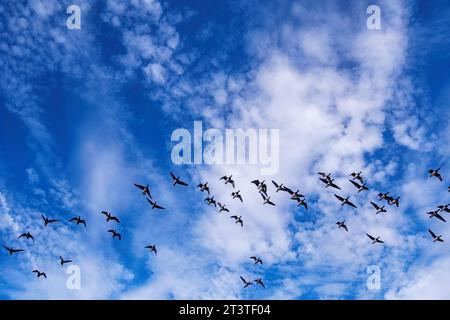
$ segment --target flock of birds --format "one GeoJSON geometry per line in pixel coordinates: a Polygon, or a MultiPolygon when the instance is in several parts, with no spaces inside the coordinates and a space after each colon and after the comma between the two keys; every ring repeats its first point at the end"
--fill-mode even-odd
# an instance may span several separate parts
{"type": "MultiPolygon", "coordinates": [[[[305,210],[308,210],[308,205],[305,196],[298,190],[294,191],[283,184],[272,180],[273,185],[276,193],[281,192],[285,192],[290,196],[290,200],[295,201],[298,207],[303,206],[305,210]]],[[[231,214],[225,204],[218,201],[212,196],[208,182],[196,185],[200,192],[205,192],[209,195],[203,200],[207,205],[216,207],[219,213],[224,212],[231,214]]],[[[268,187],[265,180],[254,180],[250,182],[256,187],[257,192],[261,195],[263,205],[277,206],[272,200],[268,193],[268,187]]],[[[165,208],[157,203],[152,196],[149,185],[143,185],[135,183],[135,187],[139,188],[149,204],[151,209],[164,210],[165,208]]],[[[369,190],[365,181],[362,176],[362,172],[352,172],[350,176],[349,182],[356,188],[358,193],[369,190]]],[[[232,175],[221,177],[219,180],[232,187],[231,199],[236,199],[242,203],[244,202],[240,190],[235,190],[236,185],[232,175]]],[[[318,172],[319,180],[324,184],[325,188],[332,188],[337,190],[341,190],[332,177],[331,173],[318,172]]],[[[450,213],[450,204],[445,205],[439,205],[436,210],[427,212],[430,218],[435,218],[445,222],[447,221],[440,215],[444,212],[450,213]]],[[[389,192],[383,193],[378,193],[378,201],[384,201],[388,205],[398,207],[400,196],[395,197],[391,196],[389,192]]],[[[341,206],[349,206],[357,209],[357,206],[351,201],[349,196],[344,197],[335,193],[334,196],[339,201],[341,206]]],[[[106,211],[100,211],[105,218],[107,223],[121,224],[119,218],[106,211]]],[[[265,288],[265,284],[261,278],[249,281],[240,276],[245,288],[255,284],[265,288]]],[[[173,186],[182,186],[187,187],[190,186],[178,176],[170,172],[173,186]]],[[[86,219],[76,216],[68,220],[68,222],[81,226],[87,227],[86,219]]],[[[377,214],[388,212],[385,205],[370,201],[377,214]]],[[[47,216],[41,215],[44,228],[61,221],[57,219],[51,219],[47,216]]],[[[428,172],[430,178],[436,178],[442,182],[443,178],[438,169],[430,169],[428,172]]],[[[111,234],[113,239],[122,240],[122,236],[116,229],[112,228],[106,231],[111,234]]],[[[35,241],[34,236],[30,232],[26,232],[19,235],[17,239],[21,239],[35,241]]],[[[244,223],[241,215],[230,215],[229,217],[237,224],[243,227],[244,223]]],[[[433,242],[444,242],[441,235],[435,234],[432,230],[428,229],[433,242]]],[[[380,236],[374,236],[366,233],[372,244],[383,243],[380,236]]],[[[26,251],[23,249],[17,249],[3,245],[10,255],[26,251]]],[[[157,249],[156,244],[149,244],[143,248],[147,250],[157,256],[157,249]]],[[[335,222],[339,230],[340,228],[348,232],[348,227],[345,220],[335,222]]],[[[252,256],[249,259],[256,265],[263,265],[263,261],[260,257],[252,256]]],[[[36,269],[31,271],[38,277],[47,278],[47,274],[40,270],[36,269]]],[[[73,263],[73,261],[59,256],[59,263],[62,267],[66,264],[73,263]]],[[[450,186],[446,189],[450,192],[450,186]]]]}

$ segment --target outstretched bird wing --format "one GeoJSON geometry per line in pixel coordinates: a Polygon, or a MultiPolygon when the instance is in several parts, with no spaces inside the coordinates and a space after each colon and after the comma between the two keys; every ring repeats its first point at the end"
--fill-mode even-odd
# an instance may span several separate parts
{"type": "Polygon", "coordinates": [[[366,234],[372,241],[376,239],[372,236],[366,233],[366,234]]]}
{"type": "Polygon", "coordinates": [[[352,180],[348,180],[357,188],[360,189],[361,187],[361,185],[356,182],[352,180]]]}
{"type": "Polygon", "coordinates": [[[249,283],[241,276],[240,277],[241,279],[244,283],[245,284],[249,283]]]}
{"type": "Polygon", "coordinates": [[[434,239],[438,237],[434,234],[434,232],[429,229],[428,230],[429,232],[433,238],[434,239]]]}
{"type": "Polygon", "coordinates": [[[178,182],[178,184],[185,186],[187,186],[189,185],[185,182],[179,179],[178,182]]]}
{"type": "Polygon", "coordinates": [[[155,208],[160,209],[165,209],[165,208],[156,204],[155,203],[155,208]]]}
{"type": "Polygon", "coordinates": [[[273,185],[277,188],[279,188],[279,186],[273,179],[272,181],[273,185]]]}
{"type": "Polygon", "coordinates": [[[175,175],[171,172],[170,173],[170,174],[173,180],[176,180],[177,179],[175,175]]]}
{"type": "Polygon", "coordinates": [[[377,210],[381,209],[380,208],[376,203],[372,202],[370,202],[375,209],[377,210]]]}
{"type": "Polygon", "coordinates": [[[444,222],[446,222],[446,221],[440,214],[436,213],[435,216],[437,218],[444,222]]]}
{"type": "Polygon", "coordinates": [[[334,183],[332,181],[329,185],[334,188],[341,190],[341,188],[334,183]]]}
{"type": "Polygon", "coordinates": [[[137,184],[134,184],[135,186],[142,190],[146,189],[145,188],[145,186],[137,184]]]}
{"type": "Polygon", "coordinates": [[[336,198],[340,200],[342,203],[345,199],[344,198],[338,195],[334,194],[336,198]]]}

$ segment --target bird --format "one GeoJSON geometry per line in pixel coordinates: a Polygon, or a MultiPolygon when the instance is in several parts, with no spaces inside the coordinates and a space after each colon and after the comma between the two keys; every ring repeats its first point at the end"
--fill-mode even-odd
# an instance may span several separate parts
{"type": "Polygon", "coordinates": [[[260,193],[263,193],[267,195],[267,185],[265,184],[265,180],[261,181],[257,180],[254,180],[250,182],[256,185],[257,189],[260,193]]]}
{"type": "Polygon", "coordinates": [[[217,207],[216,201],[214,200],[214,196],[210,198],[210,197],[205,198],[204,201],[207,202],[208,205],[212,205],[211,204],[215,206],[213,207],[217,207]]]}
{"type": "Polygon", "coordinates": [[[363,172],[359,172],[357,173],[354,172],[349,175],[351,176],[353,180],[358,180],[362,183],[360,184],[364,184],[363,177],[362,179],[361,173],[363,172]]]}
{"type": "Polygon", "coordinates": [[[338,224],[338,228],[342,228],[346,231],[348,232],[348,229],[345,223],[345,220],[341,221],[336,222],[337,226],[338,224]]]}
{"type": "Polygon", "coordinates": [[[180,177],[175,176],[171,171],[170,174],[173,180],[173,186],[174,186],[178,184],[184,186],[188,186],[188,184],[181,180],[180,177]]]}
{"type": "Polygon", "coordinates": [[[399,206],[399,202],[400,196],[396,197],[398,198],[388,197],[388,199],[387,200],[389,205],[393,205],[395,204],[398,208],[399,206]]]}
{"type": "Polygon", "coordinates": [[[242,227],[243,227],[243,223],[242,216],[232,215],[234,216],[232,216],[229,218],[235,219],[235,223],[238,224],[238,222],[241,226],[242,227]]]}
{"type": "Polygon", "coordinates": [[[259,278],[259,279],[254,280],[254,283],[259,284],[264,288],[265,288],[265,286],[263,282],[262,283],[262,279],[259,278]]]}
{"type": "Polygon", "coordinates": [[[208,195],[210,195],[210,190],[208,184],[208,182],[204,183],[205,184],[201,183],[197,186],[200,190],[202,192],[207,191],[208,195]]]}
{"type": "Polygon", "coordinates": [[[381,193],[382,192],[378,193],[378,196],[380,200],[385,200],[389,202],[389,197],[390,199],[389,193],[391,192],[381,193]]]}
{"type": "Polygon", "coordinates": [[[42,276],[45,278],[47,278],[46,274],[45,272],[41,272],[38,270],[34,270],[31,272],[36,273],[38,279],[39,278],[42,276]]]}
{"type": "Polygon", "coordinates": [[[319,180],[320,180],[325,184],[325,188],[329,187],[333,187],[333,188],[341,190],[341,188],[334,183],[334,180],[336,179],[331,179],[319,178],[319,180]]]}
{"type": "Polygon", "coordinates": [[[426,213],[431,217],[428,218],[432,218],[434,217],[444,222],[446,222],[446,221],[439,213],[440,211],[438,210],[434,210],[436,211],[431,211],[426,213]]]}
{"type": "Polygon", "coordinates": [[[220,210],[219,208],[219,213],[223,211],[229,212],[229,208],[228,210],[225,205],[220,203],[219,201],[218,203],[219,206],[220,210]]]}
{"type": "Polygon", "coordinates": [[[82,224],[85,226],[86,229],[86,222],[83,218],[82,220],[81,217],[77,216],[79,217],[75,217],[69,220],[71,222],[76,222],[77,225],[82,224]]]}
{"type": "Polygon", "coordinates": [[[74,261],[70,260],[65,260],[60,256],[59,255],[60,261],[60,265],[62,266],[67,263],[71,263],[74,261]]]}
{"type": "Polygon", "coordinates": [[[111,221],[117,221],[115,222],[120,223],[120,220],[116,217],[112,215],[112,214],[105,211],[102,211],[101,213],[106,216],[106,220],[108,223],[111,219],[111,221]]]}
{"type": "Polygon", "coordinates": [[[450,192],[450,186],[448,186],[448,192],[450,192]]]}
{"type": "Polygon", "coordinates": [[[120,241],[121,239],[121,234],[116,231],[115,229],[112,229],[107,231],[112,234],[113,238],[113,240],[116,236],[120,241]]]}
{"type": "Polygon", "coordinates": [[[219,179],[219,180],[223,180],[225,181],[225,185],[226,184],[230,183],[231,184],[233,188],[235,188],[235,184],[233,178],[232,180],[232,175],[228,176],[230,177],[224,176],[219,179]]]}
{"type": "Polygon", "coordinates": [[[24,250],[22,249],[15,249],[8,247],[4,245],[2,246],[8,251],[10,255],[13,255],[15,253],[24,252],[24,250]]]}
{"type": "Polygon", "coordinates": [[[303,205],[307,211],[308,207],[305,199],[296,198],[295,200],[297,201],[297,206],[299,206],[303,205]]]}
{"type": "Polygon", "coordinates": [[[255,265],[259,263],[260,264],[262,265],[263,264],[262,259],[258,257],[253,256],[249,258],[255,261],[254,262],[255,265]]]}
{"type": "Polygon", "coordinates": [[[380,236],[376,237],[376,238],[366,233],[367,236],[372,240],[372,244],[379,243],[384,243],[384,242],[380,240],[380,236]]]}
{"type": "Polygon", "coordinates": [[[232,199],[238,198],[241,202],[243,202],[242,195],[241,197],[240,190],[239,190],[235,192],[232,192],[231,195],[232,199]]]}
{"type": "Polygon", "coordinates": [[[437,236],[434,232],[429,229],[428,230],[431,235],[433,239],[433,242],[444,242],[443,238],[442,240],[442,235],[437,236]]]}
{"type": "Polygon", "coordinates": [[[274,206],[276,205],[270,200],[270,197],[263,193],[260,193],[263,199],[264,200],[263,205],[266,204],[268,204],[274,206]]]}
{"type": "Polygon", "coordinates": [[[443,180],[442,175],[439,173],[440,169],[440,168],[436,169],[437,170],[432,169],[428,170],[429,176],[430,177],[434,177],[438,178],[442,183],[443,180]]]}
{"type": "Polygon", "coordinates": [[[244,283],[244,288],[246,288],[254,283],[252,282],[246,281],[241,275],[240,277],[241,279],[244,283]]]}
{"type": "Polygon", "coordinates": [[[283,185],[281,182],[281,184],[277,184],[273,179],[272,182],[276,189],[276,192],[283,191],[287,192],[291,191],[291,192],[293,191],[283,185]]]}
{"type": "Polygon", "coordinates": [[[352,180],[348,180],[358,189],[358,193],[364,191],[364,190],[368,190],[368,186],[367,188],[366,183],[364,183],[361,185],[356,182],[352,180]]]}
{"type": "Polygon", "coordinates": [[[144,248],[150,249],[149,250],[150,252],[154,252],[155,255],[157,255],[157,253],[156,244],[154,245],[149,245],[144,248]]]}
{"type": "Polygon", "coordinates": [[[287,188],[285,189],[287,189],[286,192],[287,192],[291,195],[290,199],[293,200],[300,200],[300,198],[304,198],[305,196],[299,193],[300,190],[298,190],[294,192],[291,190],[287,188]]]}
{"type": "Polygon", "coordinates": [[[146,198],[149,204],[150,204],[152,209],[161,209],[161,210],[165,209],[164,207],[160,206],[155,202],[157,201],[152,201],[148,198],[146,198]]]}
{"type": "Polygon", "coordinates": [[[327,173],[322,172],[318,172],[319,176],[320,176],[324,179],[330,181],[331,179],[331,173],[325,174],[327,173]]]}
{"type": "Polygon", "coordinates": [[[48,217],[46,217],[43,215],[41,215],[41,216],[44,221],[44,225],[47,226],[49,224],[58,222],[60,220],[54,219],[48,219],[48,217]]]}
{"type": "Polygon", "coordinates": [[[450,204],[446,204],[448,205],[440,205],[436,207],[438,207],[440,211],[444,211],[448,213],[450,213],[450,207],[449,209],[450,204]]]}
{"type": "Polygon", "coordinates": [[[350,198],[348,197],[344,198],[338,195],[334,194],[337,199],[341,201],[341,206],[344,206],[346,204],[355,208],[357,208],[353,203],[348,200],[350,198]]]}
{"type": "Polygon", "coordinates": [[[30,232],[26,232],[28,233],[24,233],[20,235],[17,239],[18,239],[25,237],[28,241],[28,239],[32,239],[34,243],[35,238],[34,240],[34,238],[30,232]]]}
{"type": "Polygon", "coordinates": [[[148,184],[145,186],[138,184],[135,183],[134,185],[138,188],[142,190],[143,191],[142,193],[145,197],[147,194],[149,198],[152,198],[152,196],[150,192],[149,186],[148,184]]]}
{"type": "Polygon", "coordinates": [[[376,204],[377,203],[371,202],[370,202],[375,209],[377,210],[376,213],[377,214],[385,212],[387,212],[387,211],[384,206],[381,207],[376,204]]]}

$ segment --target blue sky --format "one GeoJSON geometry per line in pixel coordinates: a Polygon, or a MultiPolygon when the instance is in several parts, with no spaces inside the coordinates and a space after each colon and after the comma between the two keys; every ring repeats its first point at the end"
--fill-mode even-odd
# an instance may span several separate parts
{"type": "Polygon", "coordinates": [[[424,213],[449,202],[449,107],[449,11],[446,1],[221,1],[197,1],[119,0],[63,2],[54,0],[34,0],[0,4],[0,137],[0,243],[27,251],[10,257],[5,250],[0,252],[0,299],[362,299],[449,298],[448,280],[450,229],[440,220],[431,219],[424,213]],[[202,121],[204,129],[279,129],[279,172],[263,177],[260,165],[223,164],[175,165],[171,157],[171,132],[182,127],[192,132],[195,121],[202,121]],[[307,195],[308,213],[268,185],[276,207],[265,206],[251,182],[254,178],[279,181],[307,195]],[[244,219],[244,229],[203,202],[205,195],[194,188],[200,181],[208,181],[216,198],[244,219]],[[344,195],[349,195],[359,209],[341,208],[331,192],[317,180],[317,171],[332,172],[344,195]],[[376,216],[370,203],[380,191],[400,196],[400,208],[388,207],[388,213],[376,216]],[[66,269],[59,266],[59,255],[72,259],[81,272],[81,289],[68,289],[66,269]],[[167,208],[163,213],[152,210],[133,183],[149,184],[155,199],[167,208]],[[349,172],[362,171],[371,190],[358,195],[347,180],[349,172]],[[117,229],[124,238],[120,241],[112,239],[101,210],[110,211],[122,220],[117,229]],[[81,30],[66,28],[67,8],[72,2],[81,8],[81,30]],[[366,8],[373,3],[381,8],[381,30],[368,30],[366,8]],[[231,188],[217,179],[231,173],[244,197],[244,205],[230,198],[231,188]],[[381,273],[379,290],[371,290],[366,286],[369,266],[377,266],[381,273]],[[240,276],[249,279],[263,278],[266,290],[256,285],[243,289],[240,276]],[[191,184],[189,188],[171,186],[170,170],[191,184]],[[85,218],[88,226],[85,230],[66,221],[76,215],[85,218]],[[40,214],[65,221],[44,229],[40,214]],[[445,182],[428,178],[427,170],[440,167],[445,182]],[[380,235],[386,244],[379,246],[372,245],[364,233],[380,235]],[[448,242],[433,243],[426,229],[431,228],[448,242]],[[34,244],[16,237],[27,230],[37,238],[34,244]],[[156,243],[159,255],[150,255],[143,246],[156,243]],[[346,219],[349,233],[337,229],[335,222],[346,219]],[[254,266],[249,257],[254,255],[262,257],[264,266],[254,266]],[[45,270],[49,279],[37,279],[32,269],[45,270]]]}

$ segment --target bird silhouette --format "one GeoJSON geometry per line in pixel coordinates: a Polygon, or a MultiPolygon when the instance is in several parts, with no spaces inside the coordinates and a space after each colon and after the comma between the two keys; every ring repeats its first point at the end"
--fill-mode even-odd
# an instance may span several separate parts
{"type": "Polygon", "coordinates": [[[208,194],[209,196],[210,194],[210,190],[208,184],[208,182],[204,183],[205,184],[201,183],[197,186],[200,190],[202,192],[206,191],[208,194]]]}
{"type": "Polygon", "coordinates": [[[389,202],[389,197],[390,199],[389,193],[391,192],[381,193],[382,192],[378,193],[378,196],[380,200],[387,200],[385,201],[389,202]]]}
{"type": "Polygon", "coordinates": [[[48,219],[50,218],[43,216],[45,215],[41,215],[42,218],[44,222],[44,226],[47,226],[49,224],[58,222],[60,220],[54,219],[48,219]]]}
{"type": "Polygon", "coordinates": [[[150,252],[154,252],[155,255],[157,255],[157,252],[156,245],[149,245],[144,248],[150,249],[149,250],[150,252]]]}
{"type": "Polygon", "coordinates": [[[254,280],[254,283],[261,285],[264,289],[265,287],[265,286],[262,280],[262,279],[259,278],[259,279],[254,280]]]}
{"type": "Polygon", "coordinates": [[[233,188],[235,188],[235,183],[233,179],[232,180],[232,175],[228,176],[229,177],[225,176],[224,176],[219,179],[220,180],[224,180],[225,184],[229,184],[228,183],[232,185],[233,188]]]}
{"type": "Polygon", "coordinates": [[[23,233],[16,239],[19,239],[25,237],[28,241],[28,239],[32,239],[34,243],[35,238],[34,240],[34,238],[30,232],[26,232],[28,233],[23,233]]]}
{"type": "Polygon", "coordinates": [[[225,205],[220,203],[219,201],[218,204],[218,205],[220,209],[219,208],[219,213],[223,211],[229,212],[229,208],[228,210],[225,205]]]}
{"type": "Polygon", "coordinates": [[[162,210],[166,208],[163,207],[158,205],[156,201],[153,201],[148,198],[146,198],[148,202],[151,206],[152,209],[156,209],[154,208],[162,210]]]}
{"type": "Polygon", "coordinates": [[[387,211],[384,206],[381,207],[376,204],[377,203],[371,202],[370,202],[375,209],[377,210],[376,213],[377,214],[385,212],[387,212],[387,211]]]}
{"type": "Polygon", "coordinates": [[[446,204],[448,205],[441,205],[437,206],[441,212],[444,211],[448,213],[450,213],[450,204],[446,204]]]}
{"type": "Polygon", "coordinates": [[[9,253],[9,255],[12,255],[16,253],[23,252],[25,251],[22,249],[15,249],[8,247],[4,245],[3,246],[9,253]]]}
{"type": "Polygon", "coordinates": [[[238,198],[243,204],[243,200],[242,197],[240,193],[240,190],[239,190],[235,192],[232,192],[231,195],[232,199],[238,198]]]}
{"type": "Polygon", "coordinates": [[[437,170],[432,169],[428,170],[429,176],[430,177],[435,177],[441,181],[442,182],[443,180],[442,175],[439,173],[440,169],[440,168],[436,169],[437,170]]]}
{"type": "Polygon", "coordinates": [[[254,260],[254,263],[255,265],[259,263],[260,264],[262,265],[263,263],[261,258],[255,256],[251,256],[250,259],[254,260]]]}
{"type": "Polygon", "coordinates": [[[188,184],[180,179],[180,177],[175,176],[171,171],[170,174],[172,178],[173,182],[173,186],[177,185],[188,186],[188,184]]]}
{"type": "Polygon", "coordinates": [[[298,199],[296,199],[297,203],[297,206],[302,206],[300,205],[304,206],[304,207],[307,211],[308,207],[308,206],[305,199],[296,198],[298,199]]]}
{"type": "Polygon", "coordinates": [[[372,240],[372,244],[379,243],[384,243],[384,242],[380,240],[380,236],[375,238],[375,237],[372,236],[368,234],[365,234],[372,240]]]}
{"type": "Polygon", "coordinates": [[[429,229],[428,230],[433,239],[433,242],[444,242],[443,238],[442,240],[442,235],[437,236],[434,232],[429,229]]]}
{"type": "Polygon", "coordinates": [[[121,234],[116,231],[115,229],[112,229],[107,231],[112,234],[113,240],[116,236],[120,241],[121,239],[121,234]]]}
{"type": "Polygon", "coordinates": [[[353,203],[349,201],[349,197],[344,198],[338,195],[334,194],[337,199],[341,201],[341,206],[347,205],[346,204],[355,208],[357,208],[353,203]]]}
{"type": "Polygon", "coordinates": [[[351,176],[353,180],[359,180],[361,184],[365,184],[364,183],[363,179],[361,175],[362,172],[359,172],[357,173],[354,172],[349,175],[351,176]]]}
{"type": "Polygon", "coordinates": [[[336,222],[337,226],[338,224],[338,228],[342,228],[346,231],[348,232],[348,229],[345,223],[345,220],[341,221],[336,222]]]}
{"type": "Polygon", "coordinates": [[[272,182],[276,189],[276,192],[282,191],[287,192],[291,194],[293,193],[292,190],[287,187],[283,185],[283,183],[280,184],[276,183],[273,179],[272,182]]]}
{"type": "Polygon", "coordinates": [[[60,256],[59,255],[60,261],[60,265],[63,266],[65,264],[74,262],[71,260],[65,260],[60,256]]]}
{"type": "Polygon", "coordinates": [[[138,184],[135,183],[134,185],[138,188],[142,190],[142,194],[145,196],[149,196],[147,197],[152,198],[151,192],[150,191],[148,183],[146,186],[145,186],[138,184]]]}
{"type": "Polygon", "coordinates": [[[327,181],[331,181],[332,177],[331,179],[331,173],[325,174],[327,173],[322,172],[318,172],[318,174],[319,176],[327,181]]]}
{"type": "Polygon", "coordinates": [[[368,190],[368,186],[367,188],[366,183],[364,183],[361,185],[356,182],[352,180],[348,180],[358,189],[358,193],[364,191],[364,190],[368,190]]]}
{"type": "Polygon", "coordinates": [[[106,211],[102,211],[101,213],[106,216],[106,220],[107,222],[112,221],[117,221],[115,222],[120,223],[120,220],[116,217],[112,215],[112,214],[106,211]]]}
{"type": "Polygon", "coordinates": [[[320,180],[325,184],[325,188],[331,187],[337,189],[341,190],[341,188],[334,183],[335,179],[331,179],[319,178],[319,180],[320,180]]]}
{"type": "Polygon", "coordinates": [[[439,213],[440,211],[438,210],[434,210],[436,211],[431,211],[426,213],[429,215],[429,218],[433,218],[434,217],[444,222],[446,222],[446,221],[439,213]]]}
{"type": "Polygon", "coordinates": [[[300,200],[300,199],[305,197],[304,195],[299,193],[300,190],[298,190],[294,192],[291,190],[287,188],[285,189],[287,189],[286,192],[287,192],[291,195],[290,200],[298,200],[296,201],[300,200]]]}
{"type": "Polygon", "coordinates": [[[262,193],[260,193],[263,199],[264,200],[263,205],[266,204],[270,205],[275,206],[275,202],[274,204],[270,199],[270,197],[265,194],[261,192],[262,193]]]}
{"type": "Polygon", "coordinates": [[[232,216],[229,218],[235,219],[235,223],[238,224],[238,222],[241,226],[242,227],[243,227],[243,223],[242,216],[232,215],[234,216],[232,216]]]}
{"type": "Polygon", "coordinates": [[[214,196],[212,197],[208,197],[204,199],[205,203],[206,201],[208,205],[214,205],[214,207],[217,207],[216,201],[214,200],[214,196]]]}
{"type": "Polygon", "coordinates": [[[47,278],[46,274],[45,272],[41,272],[38,270],[34,270],[31,272],[36,273],[38,279],[39,278],[42,276],[45,278],[47,278]]]}
{"type": "Polygon", "coordinates": [[[244,288],[246,288],[254,283],[247,281],[241,276],[240,277],[241,279],[244,283],[244,288]]]}
{"type": "Polygon", "coordinates": [[[388,197],[388,199],[387,200],[389,205],[396,205],[396,207],[399,207],[399,202],[400,196],[396,197],[398,198],[388,197]]]}
{"type": "Polygon", "coordinates": [[[257,180],[254,180],[250,182],[255,185],[257,188],[258,192],[263,193],[261,194],[267,195],[267,185],[265,184],[265,180],[261,181],[257,180]]]}
{"type": "Polygon", "coordinates": [[[83,218],[82,220],[81,217],[77,216],[79,217],[75,217],[69,220],[71,222],[76,222],[77,225],[82,224],[86,227],[84,228],[88,227],[86,226],[86,222],[83,218]]]}

